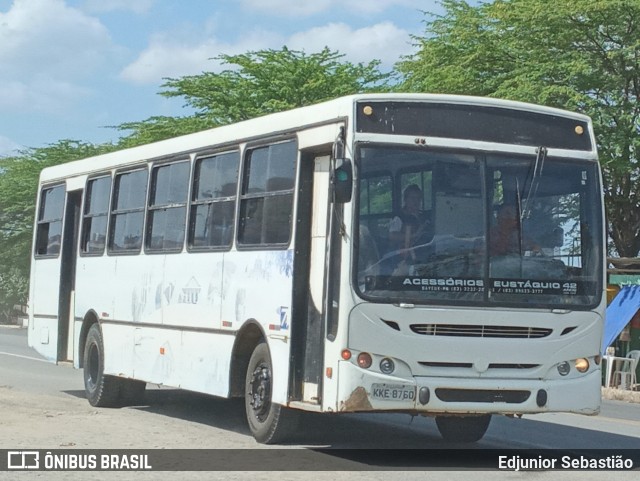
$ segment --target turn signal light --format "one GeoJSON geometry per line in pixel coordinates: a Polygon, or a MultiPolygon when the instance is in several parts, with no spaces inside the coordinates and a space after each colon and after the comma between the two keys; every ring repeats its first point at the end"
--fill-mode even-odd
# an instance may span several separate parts
{"type": "Polygon", "coordinates": [[[346,349],[345,349],[341,351],[341,356],[343,360],[347,360],[351,359],[352,355],[350,350],[346,349]]]}
{"type": "Polygon", "coordinates": [[[371,355],[365,352],[358,354],[357,360],[358,366],[362,368],[368,369],[372,364],[372,359],[371,355]]]}

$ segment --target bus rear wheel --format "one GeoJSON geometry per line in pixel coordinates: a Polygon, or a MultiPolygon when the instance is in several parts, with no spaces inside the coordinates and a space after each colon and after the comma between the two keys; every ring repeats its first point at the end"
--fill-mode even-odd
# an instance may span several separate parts
{"type": "Polygon", "coordinates": [[[287,438],[295,428],[295,414],[290,410],[278,404],[272,403],[272,393],[273,385],[272,381],[273,371],[269,350],[266,344],[262,342],[256,346],[251,356],[246,373],[245,390],[245,409],[248,423],[251,433],[258,442],[268,444],[280,442],[287,438]]]}
{"type": "Polygon", "coordinates": [[[462,417],[452,416],[438,416],[435,418],[437,427],[444,440],[452,442],[469,443],[478,441],[484,436],[488,428],[491,418],[490,414],[478,416],[466,416],[462,417]]]}
{"type": "Polygon", "coordinates": [[[99,407],[114,407],[118,405],[120,396],[120,379],[116,377],[104,374],[104,346],[101,331],[98,324],[94,324],[89,330],[85,344],[84,355],[84,365],[83,374],[85,390],[89,402],[92,406],[99,407]]]}

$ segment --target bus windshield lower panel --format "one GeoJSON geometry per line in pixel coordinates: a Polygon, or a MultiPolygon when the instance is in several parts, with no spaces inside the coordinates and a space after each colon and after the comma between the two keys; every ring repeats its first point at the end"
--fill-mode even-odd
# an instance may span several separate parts
{"type": "Polygon", "coordinates": [[[601,290],[602,230],[598,167],[596,162],[546,157],[544,149],[536,155],[529,156],[445,151],[369,145],[357,149],[358,182],[356,280],[359,293],[363,298],[376,302],[431,304],[465,304],[590,309],[599,303],[601,290]]]}

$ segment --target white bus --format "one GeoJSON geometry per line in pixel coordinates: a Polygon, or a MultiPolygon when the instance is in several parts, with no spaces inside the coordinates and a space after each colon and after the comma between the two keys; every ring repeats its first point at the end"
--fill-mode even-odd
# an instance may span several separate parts
{"type": "Polygon", "coordinates": [[[93,406],[116,406],[137,401],[148,382],[226,397],[244,397],[249,428],[259,442],[278,442],[293,428],[300,413],[397,412],[433,416],[444,439],[471,442],[484,436],[492,414],[513,415],[548,412],[598,413],[600,402],[600,351],[605,305],[603,246],[605,242],[602,186],[592,125],[589,117],[551,108],[486,98],[419,94],[357,95],[44,169],[41,174],[34,236],[30,291],[29,344],[48,359],[83,368],[87,398],[93,406]]]}

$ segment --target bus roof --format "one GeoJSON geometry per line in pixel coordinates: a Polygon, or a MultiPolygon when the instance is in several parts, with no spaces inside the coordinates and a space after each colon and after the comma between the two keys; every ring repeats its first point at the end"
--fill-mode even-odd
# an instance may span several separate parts
{"type": "Polygon", "coordinates": [[[494,107],[525,111],[570,118],[590,123],[590,118],[584,115],[564,110],[527,103],[484,97],[456,95],[405,93],[384,93],[380,94],[361,94],[342,97],[313,105],[266,115],[248,120],[213,128],[152,143],[116,151],[46,168],[41,172],[40,181],[45,183],[78,175],[83,175],[125,166],[143,161],[189,154],[218,146],[233,145],[272,135],[274,137],[317,125],[340,121],[348,118],[353,114],[355,103],[359,101],[411,101],[494,107]]]}

